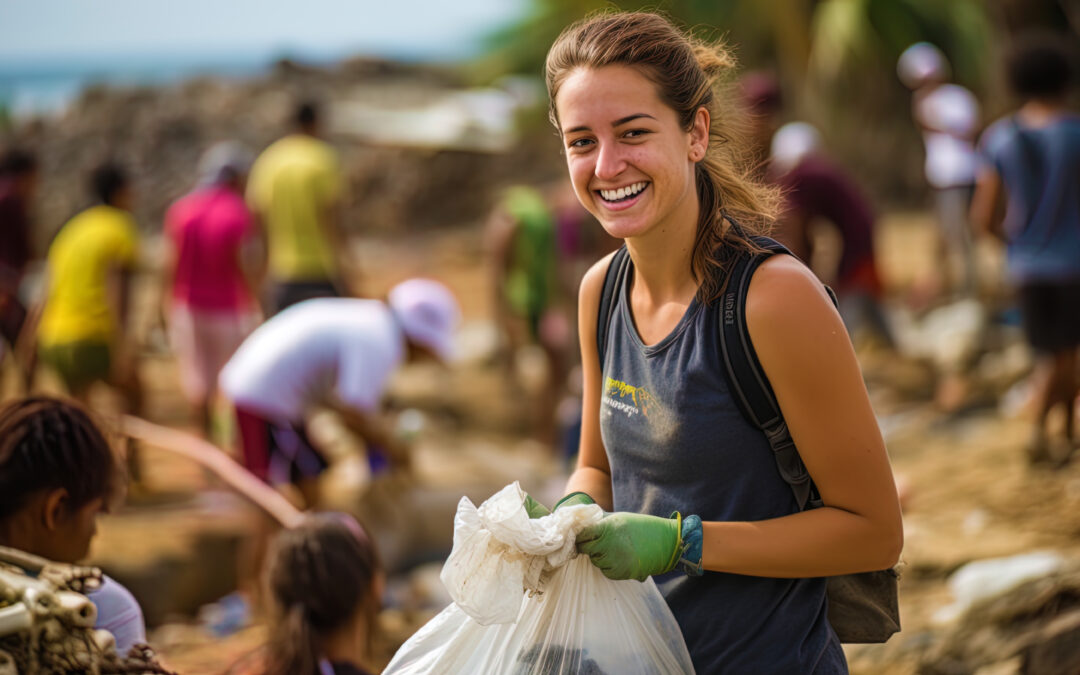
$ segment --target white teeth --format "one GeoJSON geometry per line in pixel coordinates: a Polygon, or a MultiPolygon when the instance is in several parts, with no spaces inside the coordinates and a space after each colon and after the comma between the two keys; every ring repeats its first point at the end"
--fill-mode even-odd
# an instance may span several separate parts
{"type": "Polygon", "coordinates": [[[637,194],[643,190],[647,184],[646,182],[639,182],[632,185],[613,190],[599,190],[601,196],[608,201],[617,201],[637,194]]]}

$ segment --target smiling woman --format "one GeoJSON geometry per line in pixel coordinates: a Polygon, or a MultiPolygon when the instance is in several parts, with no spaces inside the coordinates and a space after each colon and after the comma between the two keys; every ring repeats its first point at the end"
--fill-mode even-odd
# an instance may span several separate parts
{"type": "Polygon", "coordinates": [[[602,14],[567,28],[550,50],[546,66],[551,120],[559,130],[576,196],[610,234],[625,240],[626,252],[600,260],[585,276],[580,289],[579,318],[584,384],[579,462],[558,505],[596,502],[612,513],[577,536],[577,548],[610,578],[643,580],[653,575],[680,625],[697,672],[847,673],[847,665],[836,634],[828,621],[824,577],[888,568],[896,562],[902,542],[900,515],[887,456],[849,340],[833,304],[811,271],[764,236],[776,211],[776,192],[750,178],[738,119],[724,87],[734,63],[721,47],[694,42],[662,17],[647,13],[602,14]],[[768,439],[741,414],[720,353],[718,326],[733,318],[717,301],[722,292],[725,306],[739,293],[745,306],[744,329],[820,498],[808,509],[779,473],[768,439]],[[732,266],[752,258],[756,269],[749,284],[724,288],[732,266]]]}
{"type": "Polygon", "coordinates": [[[667,21],[653,14],[633,27],[631,38],[622,19],[632,15],[607,15],[570,27],[549,51],[546,70],[550,104],[549,117],[562,133],[572,180],[580,198],[590,190],[604,201],[596,205],[591,197],[581,201],[607,228],[603,212],[621,211],[633,205],[628,202],[640,192],[648,192],[649,180],[633,182],[633,174],[610,173],[631,157],[643,161],[650,148],[632,152],[646,144],[667,145],[674,134],[684,134],[683,167],[674,167],[680,181],[689,178],[689,196],[697,196],[681,206],[694,210],[697,221],[690,274],[701,283],[701,299],[714,299],[723,282],[715,273],[725,261],[712,259],[713,254],[758,249],[749,238],[733,231],[730,221],[715,216],[721,210],[738,222],[743,234],[762,234],[771,227],[779,203],[776,189],[750,179],[753,160],[749,145],[742,141],[745,117],[734,91],[735,61],[723,46],[697,42],[677,33],[667,21]],[[600,133],[612,139],[618,134],[619,144],[606,143],[606,153],[596,152],[600,133]],[[606,39],[603,30],[627,30],[628,40],[606,39]],[[595,178],[583,185],[582,178],[593,168],[597,169],[595,178]],[[560,111],[574,115],[576,119],[560,119],[560,111]],[[641,91],[655,94],[642,99],[641,91]]]}

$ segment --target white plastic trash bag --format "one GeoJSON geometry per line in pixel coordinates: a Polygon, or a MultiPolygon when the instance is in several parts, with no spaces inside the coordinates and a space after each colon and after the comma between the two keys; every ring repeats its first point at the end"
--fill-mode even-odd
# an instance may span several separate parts
{"type": "Polygon", "coordinates": [[[440,575],[454,602],[407,640],[384,671],[384,675],[677,675],[695,672],[676,622],[653,581],[611,581],[573,548],[578,531],[604,517],[601,508],[594,505],[568,506],[551,515],[530,521],[524,507],[525,495],[515,481],[477,508],[466,497],[460,501],[455,519],[454,548],[440,575]]]}

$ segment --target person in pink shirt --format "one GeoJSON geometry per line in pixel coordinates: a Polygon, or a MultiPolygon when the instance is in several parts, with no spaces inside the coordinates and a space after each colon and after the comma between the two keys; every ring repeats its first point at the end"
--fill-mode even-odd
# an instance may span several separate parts
{"type": "Polygon", "coordinates": [[[210,148],[200,162],[198,187],[171,205],[165,217],[165,230],[170,247],[166,270],[169,334],[179,366],[182,389],[194,408],[201,427],[209,437],[211,428],[211,412],[215,399],[219,372],[246,336],[258,325],[260,317],[257,290],[264,266],[264,254],[258,227],[243,198],[244,186],[252,155],[236,143],[221,143],[210,148]]]}

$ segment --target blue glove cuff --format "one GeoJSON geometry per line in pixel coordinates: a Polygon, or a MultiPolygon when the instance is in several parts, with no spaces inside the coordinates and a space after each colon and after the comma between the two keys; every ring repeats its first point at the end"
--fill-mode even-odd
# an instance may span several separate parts
{"type": "Polygon", "coordinates": [[[701,518],[696,515],[691,515],[682,519],[681,530],[681,553],[676,567],[689,576],[702,576],[704,571],[702,564],[703,550],[703,528],[701,518]]]}

